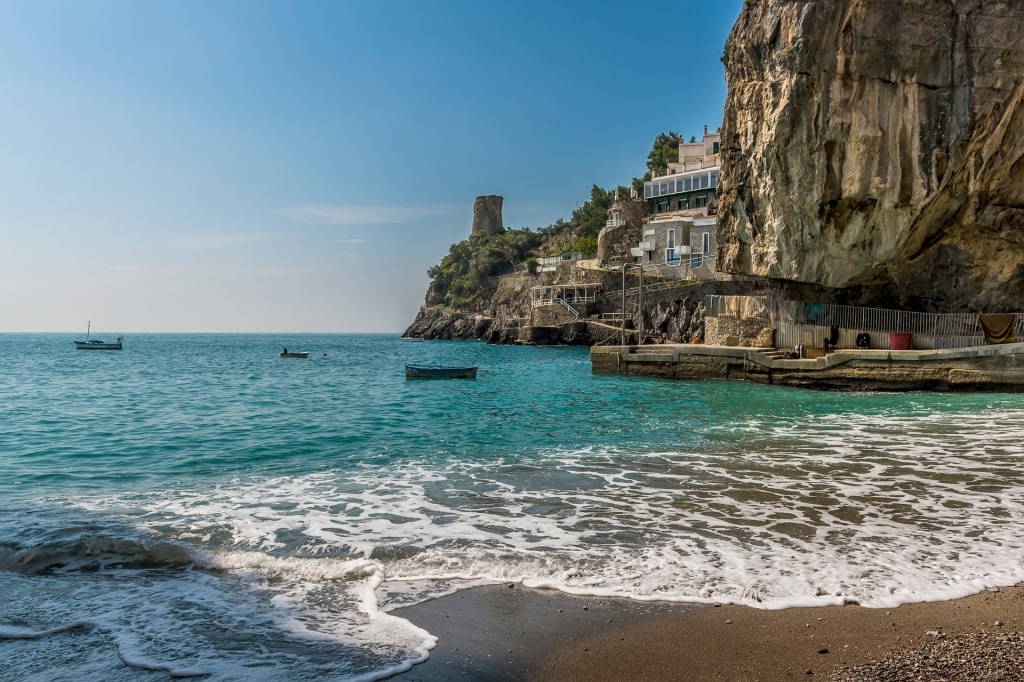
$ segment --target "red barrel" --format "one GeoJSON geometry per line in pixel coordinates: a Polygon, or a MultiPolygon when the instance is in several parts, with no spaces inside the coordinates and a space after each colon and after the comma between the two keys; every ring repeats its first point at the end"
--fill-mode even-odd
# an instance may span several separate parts
{"type": "Polygon", "coordinates": [[[912,348],[912,333],[889,333],[889,350],[908,350],[912,348]]]}

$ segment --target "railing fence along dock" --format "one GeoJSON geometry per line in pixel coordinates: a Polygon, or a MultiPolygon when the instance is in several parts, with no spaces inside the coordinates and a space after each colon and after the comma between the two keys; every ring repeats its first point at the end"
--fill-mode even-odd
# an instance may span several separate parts
{"type": "MultiPolygon", "coordinates": [[[[987,344],[981,324],[981,313],[942,314],[788,301],[770,302],[767,297],[709,296],[705,300],[705,316],[761,320],[775,327],[775,347],[789,348],[801,345],[820,347],[835,327],[840,334],[834,346],[840,348],[856,348],[859,334],[867,333],[869,348],[886,349],[890,347],[890,334],[911,334],[914,349],[938,349],[972,347],[987,344]]],[[[1024,340],[1024,313],[1014,313],[1013,338],[1024,340]]]]}

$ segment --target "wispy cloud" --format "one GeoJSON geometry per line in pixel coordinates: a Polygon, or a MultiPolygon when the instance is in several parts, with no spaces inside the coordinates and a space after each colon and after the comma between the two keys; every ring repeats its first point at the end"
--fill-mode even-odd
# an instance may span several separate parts
{"type": "Polygon", "coordinates": [[[279,239],[278,235],[262,233],[226,233],[222,234],[200,235],[179,238],[175,240],[178,245],[189,248],[220,248],[275,239],[279,239]]]}
{"type": "Polygon", "coordinates": [[[135,265],[112,265],[107,268],[111,271],[120,274],[143,274],[161,278],[196,279],[211,277],[215,278],[248,276],[269,277],[287,277],[322,274],[331,272],[330,270],[316,266],[278,266],[274,265],[237,267],[219,263],[215,265],[191,265],[183,266],[153,265],[149,266],[135,265]]]}
{"type": "Polygon", "coordinates": [[[301,223],[325,225],[354,225],[410,223],[425,219],[462,214],[466,212],[466,206],[455,204],[439,204],[435,205],[383,206],[363,205],[306,205],[279,209],[274,213],[288,220],[301,223]]]}

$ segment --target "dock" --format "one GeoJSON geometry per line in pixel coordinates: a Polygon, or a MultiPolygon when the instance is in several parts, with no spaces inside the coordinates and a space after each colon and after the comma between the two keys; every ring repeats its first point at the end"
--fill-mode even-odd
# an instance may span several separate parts
{"type": "Polygon", "coordinates": [[[737,380],[821,390],[874,391],[1024,392],[1024,342],[961,348],[917,350],[863,349],[836,349],[820,357],[792,359],[791,354],[771,348],[694,344],[664,344],[617,346],[593,346],[590,354],[593,372],[643,376],[679,380],[737,380]]]}

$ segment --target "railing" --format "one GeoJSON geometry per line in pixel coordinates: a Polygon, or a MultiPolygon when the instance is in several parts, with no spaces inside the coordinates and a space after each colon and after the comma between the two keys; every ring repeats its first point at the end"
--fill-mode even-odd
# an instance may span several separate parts
{"type": "MultiPolygon", "coordinates": [[[[694,282],[677,278],[663,280],[657,280],[649,283],[645,282],[643,286],[643,292],[654,292],[688,288],[694,286],[694,282]]],[[[631,287],[626,289],[626,296],[635,296],[639,291],[639,287],[631,287]]],[[[609,301],[613,294],[609,293],[609,301]]]]}
{"type": "Polygon", "coordinates": [[[602,338],[596,338],[596,331],[591,329],[591,336],[593,340],[592,346],[615,346],[634,343],[639,344],[640,339],[638,330],[627,329],[625,330],[617,329],[615,330],[605,330],[606,332],[602,338]]]}
{"type": "Polygon", "coordinates": [[[561,298],[557,298],[556,302],[563,306],[564,308],[578,318],[580,313],[568,303],[565,299],[561,298]]]}
{"type": "MultiPolygon", "coordinates": [[[[911,334],[913,348],[924,349],[960,348],[986,345],[986,339],[981,324],[981,315],[974,313],[941,314],[796,302],[784,302],[779,305],[775,339],[777,347],[786,348],[802,344],[820,346],[834,327],[840,332],[837,347],[855,348],[857,337],[862,333],[868,334],[868,347],[886,349],[890,347],[890,333],[911,334]]],[[[1024,338],[1024,314],[1016,312],[1013,324],[1013,337],[1019,339],[1024,338]]],[[[711,311],[706,311],[707,315],[716,315],[711,311]]]]}
{"type": "Polygon", "coordinates": [[[555,285],[543,287],[532,287],[531,292],[531,307],[534,308],[552,305],[564,305],[568,303],[583,304],[596,302],[600,288],[596,285],[555,285]],[[564,295],[558,296],[556,292],[564,295]]]}

